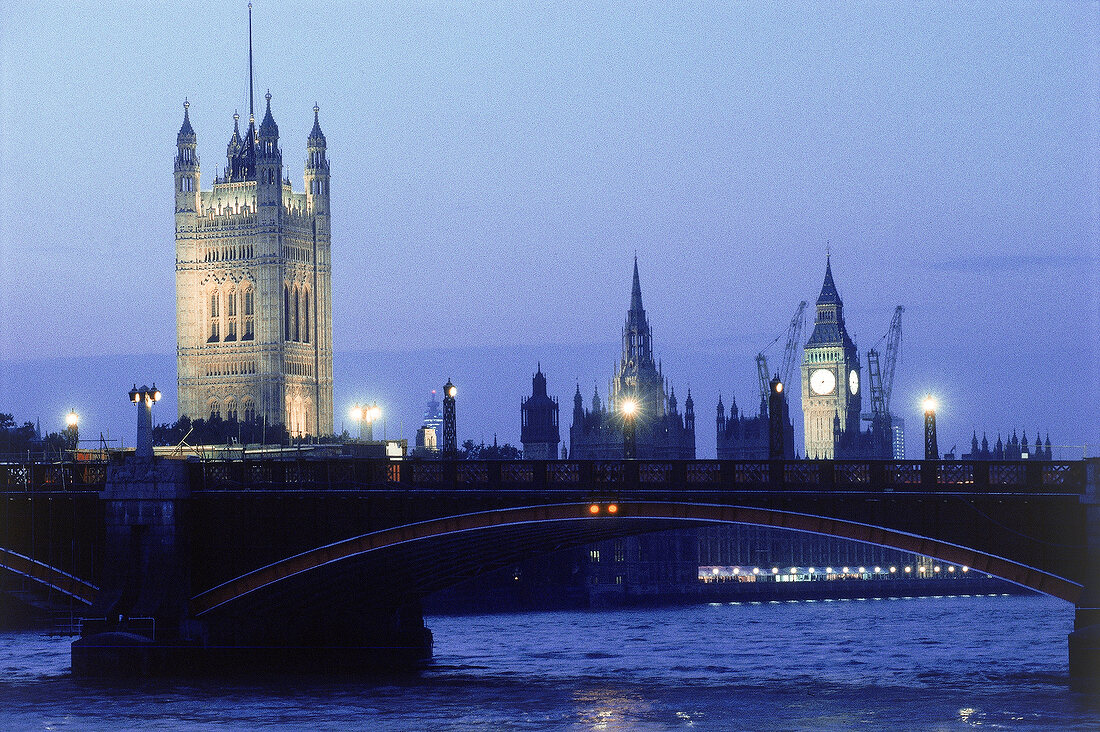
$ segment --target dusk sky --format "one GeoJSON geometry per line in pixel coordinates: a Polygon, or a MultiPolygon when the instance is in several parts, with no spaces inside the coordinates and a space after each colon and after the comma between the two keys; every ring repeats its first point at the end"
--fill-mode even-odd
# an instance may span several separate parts
{"type": "MultiPolygon", "coordinates": [[[[337,428],[352,398],[372,393],[371,373],[386,372],[394,418],[411,438],[427,389],[452,377],[464,387],[459,437],[519,439],[519,403],[539,357],[562,404],[564,427],[577,382],[587,398],[611,377],[629,296],[631,259],[636,252],[655,343],[680,396],[689,384],[697,402],[699,455],[714,456],[713,406],[719,393],[755,405],[754,354],[783,331],[799,301],[817,298],[828,246],[849,326],[863,354],[885,334],[895,305],[907,308],[894,405],[910,421],[911,458],[920,446],[917,399],[930,390],[942,399],[940,448],[967,450],[971,430],[1048,429],[1055,444],[1100,446],[1100,3],[700,3],[649,9],[626,3],[360,3],[307,5],[254,2],[255,83],[258,117],[268,88],[288,174],[299,192],[313,105],[318,102],[332,166],[333,303],[337,428]]],[[[124,392],[145,373],[91,374],[70,366],[84,358],[148,353],[171,400],[157,421],[174,419],[175,310],[172,163],[186,96],[197,137],[204,189],[223,166],[235,108],[247,119],[247,3],[78,3],[5,3],[0,24],[0,410],[56,429],[74,394],[102,383],[80,407],[133,438],[124,392]]]]}

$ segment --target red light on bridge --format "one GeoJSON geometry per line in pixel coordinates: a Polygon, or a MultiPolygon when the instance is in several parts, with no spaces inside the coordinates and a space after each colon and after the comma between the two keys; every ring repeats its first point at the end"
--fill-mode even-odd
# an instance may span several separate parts
{"type": "Polygon", "coordinates": [[[591,504],[588,509],[590,513],[594,515],[599,513],[600,509],[599,504],[591,504]]]}
{"type": "Polygon", "coordinates": [[[618,510],[618,508],[617,504],[609,504],[607,508],[608,513],[611,514],[616,514],[618,510]]]}

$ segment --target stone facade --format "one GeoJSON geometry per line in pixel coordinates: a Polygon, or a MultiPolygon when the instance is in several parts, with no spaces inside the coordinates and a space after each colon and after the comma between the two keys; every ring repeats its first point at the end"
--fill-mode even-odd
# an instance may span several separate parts
{"type": "Polygon", "coordinates": [[[314,125],[306,144],[304,192],[295,194],[284,172],[277,128],[271,112],[271,96],[268,92],[266,114],[257,131],[252,114],[244,137],[240,134],[237,114],[227,151],[227,167],[209,190],[201,190],[197,140],[187,109],[178,137],[174,169],[175,193],[178,398],[179,416],[263,421],[269,425],[283,424],[292,436],[329,435],[333,429],[331,282],[329,196],[329,163],[316,105],[314,125]]]}

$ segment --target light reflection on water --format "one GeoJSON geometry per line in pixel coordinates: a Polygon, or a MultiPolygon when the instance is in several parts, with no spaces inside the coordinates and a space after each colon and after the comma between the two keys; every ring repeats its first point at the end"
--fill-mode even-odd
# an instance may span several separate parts
{"type": "Polygon", "coordinates": [[[1072,626],[1072,607],[1042,597],[978,597],[902,600],[889,602],[745,603],[674,608],[428,618],[436,639],[436,666],[421,674],[378,678],[265,677],[129,682],[81,681],[68,676],[68,641],[31,634],[0,634],[0,729],[220,729],[524,730],[841,729],[1098,729],[1100,701],[1068,690],[1066,636],[1072,626]]]}

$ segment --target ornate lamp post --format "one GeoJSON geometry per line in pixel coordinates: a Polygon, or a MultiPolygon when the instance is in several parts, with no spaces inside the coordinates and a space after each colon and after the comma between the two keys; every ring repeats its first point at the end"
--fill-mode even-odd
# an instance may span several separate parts
{"type": "Polygon", "coordinates": [[[628,398],[621,404],[621,411],[623,419],[624,449],[624,459],[636,459],[636,418],[638,411],[638,404],[633,398],[628,398]]]}
{"type": "Polygon", "coordinates": [[[455,385],[449,380],[444,386],[442,440],[442,455],[444,459],[455,459],[457,455],[457,439],[455,398],[457,391],[455,385]]]}
{"type": "Polygon", "coordinates": [[[936,411],[937,404],[934,398],[929,393],[926,397],[923,403],[924,410],[925,454],[925,460],[938,460],[939,458],[937,439],[936,416],[936,411]]]}
{"type": "Polygon", "coordinates": [[[137,446],[136,455],[140,458],[153,458],[152,431],[152,419],[151,412],[153,404],[161,399],[161,392],[156,388],[155,381],[152,387],[143,385],[139,388],[135,385],[129,393],[130,400],[138,407],[137,420],[137,446]]]}

